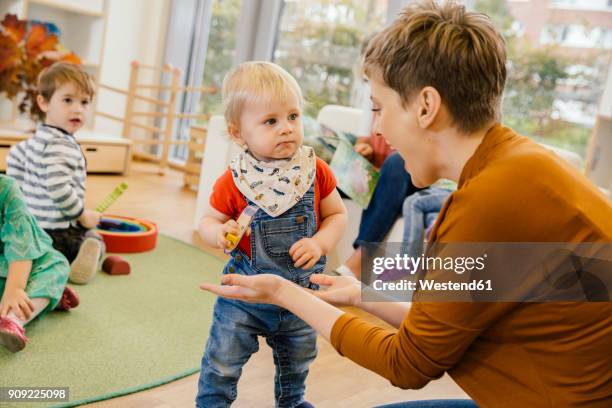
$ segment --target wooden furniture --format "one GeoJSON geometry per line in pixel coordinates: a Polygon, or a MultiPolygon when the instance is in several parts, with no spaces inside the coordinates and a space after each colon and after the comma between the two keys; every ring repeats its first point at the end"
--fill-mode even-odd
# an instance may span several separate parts
{"type": "Polygon", "coordinates": [[[10,130],[0,129],[0,171],[5,172],[7,167],[6,160],[10,148],[15,144],[25,139],[27,136],[19,132],[10,130]]]}
{"type": "MultiPolygon", "coordinates": [[[[87,163],[87,173],[110,173],[127,174],[129,171],[129,167],[131,159],[131,148],[132,144],[130,140],[104,135],[97,134],[93,132],[83,130],[77,135],[77,139],[85,156],[87,163]]],[[[27,138],[29,134],[16,130],[4,129],[0,129],[0,171],[6,171],[6,157],[10,148],[14,145],[27,138]]]]}
{"type": "Polygon", "coordinates": [[[185,171],[183,179],[185,187],[197,189],[200,181],[201,165],[204,153],[207,134],[207,130],[205,127],[197,126],[191,126],[190,131],[190,142],[188,146],[188,156],[185,165],[185,171]]]}
{"type": "MultiPolygon", "coordinates": [[[[92,75],[95,81],[99,81],[105,43],[105,34],[107,22],[107,16],[108,0],[0,0],[0,18],[9,13],[16,14],[20,19],[35,20],[43,22],[50,22],[56,25],[61,33],[59,39],[62,45],[79,56],[86,71],[92,75]]],[[[10,112],[10,117],[2,116],[5,121],[13,123],[19,120],[29,122],[28,118],[19,117],[16,106],[5,99],[2,104],[2,110],[10,112]]],[[[94,117],[85,126],[92,129],[94,125],[94,117]]]]}
{"type": "Polygon", "coordinates": [[[132,140],[134,146],[141,146],[133,151],[133,157],[159,163],[159,174],[164,174],[168,167],[186,172],[186,165],[172,162],[168,159],[171,146],[187,145],[189,149],[195,144],[190,140],[175,140],[175,121],[181,119],[204,121],[208,119],[208,115],[184,112],[178,112],[176,108],[179,93],[216,93],[216,88],[204,87],[179,86],[181,70],[168,64],[161,67],[150,66],[135,61],[131,62],[131,70],[128,91],[100,83],[99,88],[126,96],[125,112],[123,118],[100,111],[95,111],[96,115],[119,122],[123,124],[122,137],[132,140]],[[141,70],[152,70],[170,77],[170,84],[147,84],[139,82],[139,74],[141,70]],[[154,97],[142,95],[141,90],[152,90],[166,97],[154,97]],[[152,105],[152,109],[148,110],[142,109],[138,110],[136,102],[152,105]],[[137,136],[137,131],[144,132],[145,137],[137,136]],[[158,151],[153,150],[156,146],[158,151]]]}

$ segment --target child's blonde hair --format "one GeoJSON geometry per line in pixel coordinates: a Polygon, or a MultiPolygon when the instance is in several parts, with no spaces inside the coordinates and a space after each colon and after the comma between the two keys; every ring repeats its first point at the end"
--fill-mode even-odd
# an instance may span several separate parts
{"type": "Polygon", "coordinates": [[[242,112],[247,104],[256,102],[276,100],[287,101],[293,96],[297,97],[300,108],[303,104],[303,98],[301,90],[296,80],[286,71],[276,64],[263,61],[252,61],[239,64],[224,77],[222,92],[225,119],[227,124],[239,125],[242,112]]]}
{"type": "Polygon", "coordinates": [[[90,75],[79,66],[75,64],[66,62],[57,62],[52,65],[42,70],[38,77],[38,93],[48,102],[58,88],[67,83],[72,83],[82,92],[91,98],[94,94],[95,90],[95,86],[90,75]]]}

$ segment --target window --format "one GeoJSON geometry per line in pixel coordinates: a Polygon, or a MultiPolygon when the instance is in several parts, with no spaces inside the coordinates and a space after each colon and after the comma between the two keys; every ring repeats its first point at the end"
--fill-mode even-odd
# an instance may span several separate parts
{"type": "Polygon", "coordinates": [[[563,25],[554,21],[555,13],[550,13],[549,22],[526,12],[520,3],[504,0],[476,0],[473,8],[489,15],[504,35],[508,45],[508,76],[502,108],[504,124],[513,127],[516,131],[542,142],[574,151],[585,157],[603,91],[611,54],[612,33],[609,29],[600,27],[601,20],[595,13],[581,11],[598,7],[606,7],[606,3],[600,0],[575,1],[571,0],[559,0],[551,2],[550,6],[577,8],[572,13],[573,21],[565,19],[563,25]],[[517,20],[525,30],[508,29],[516,26],[517,20]],[[529,37],[529,33],[541,33],[534,38],[529,37]]]}
{"type": "Polygon", "coordinates": [[[562,8],[567,8],[589,10],[604,10],[612,5],[612,0],[554,0],[550,3],[553,7],[562,8]]]}
{"type": "MultiPolygon", "coordinates": [[[[221,87],[224,76],[229,69],[233,66],[237,35],[237,28],[242,0],[198,0],[191,2],[173,2],[173,8],[177,10],[178,17],[175,22],[176,26],[170,34],[172,39],[168,41],[173,44],[182,44],[183,48],[174,46],[165,54],[177,66],[182,66],[185,73],[186,85],[193,86],[212,87],[217,89],[217,93],[200,95],[195,93],[185,94],[180,102],[182,111],[209,115],[221,113],[221,87]],[[187,27],[189,23],[188,17],[193,17],[192,27],[187,27]]],[[[189,129],[191,125],[205,125],[206,120],[196,123],[191,119],[179,119],[175,137],[180,140],[189,140],[189,129]]],[[[171,146],[170,156],[173,160],[182,161],[187,160],[188,150],[185,145],[171,146]]]]}
{"type": "Polygon", "coordinates": [[[356,81],[360,80],[357,65],[360,59],[360,51],[362,42],[367,35],[384,27],[387,9],[387,0],[285,0],[281,16],[273,60],[294,75],[302,87],[307,104],[305,112],[314,117],[323,105],[330,104],[350,105],[351,97],[356,81]]]}
{"type": "Polygon", "coordinates": [[[240,15],[241,0],[214,0],[205,65],[202,85],[206,87],[210,86],[217,88],[218,93],[210,95],[203,95],[199,102],[197,110],[199,113],[212,114],[221,114],[221,88],[223,79],[225,75],[233,65],[235,52],[237,26],[240,15]]]}

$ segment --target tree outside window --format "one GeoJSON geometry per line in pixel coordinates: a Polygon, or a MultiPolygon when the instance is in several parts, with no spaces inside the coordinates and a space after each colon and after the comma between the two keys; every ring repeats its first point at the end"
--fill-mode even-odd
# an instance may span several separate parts
{"type": "Polygon", "coordinates": [[[324,105],[331,104],[350,105],[351,94],[355,81],[361,81],[357,68],[360,58],[360,50],[363,39],[369,34],[384,27],[388,1],[380,0],[286,0],[282,12],[274,55],[274,61],[289,71],[301,85],[307,104],[304,112],[314,117],[324,105]]]}
{"type": "Polygon", "coordinates": [[[217,88],[218,92],[215,94],[207,94],[202,96],[198,108],[198,112],[209,114],[218,114],[222,113],[222,102],[221,89],[224,76],[233,67],[236,43],[236,30],[240,14],[240,9],[242,0],[215,0],[212,5],[212,14],[203,80],[203,86],[211,86],[217,88]]]}
{"type": "MultiPolygon", "coordinates": [[[[490,16],[495,25],[501,30],[507,43],[508,55],[508,78],[503,101],[503,123],[513,128],[518,132],[541,142],[575,151],[584,158],[600,101],[610,60],[611,52],[605,41],[592,41],[579,47],[563,44],[570,39],[570,27],[579,26],[586,32],[591,33],[608,32],[605,28],[589,27],[582,18],[576,17],[576,24],[557,25],[548,23],[544,25],[538,42],[530,41],[523,33],[516,30],[517,26],[524,27],[523,22],[517,23],[506,0],[476,0],[473,8],[490,16]]],[[[531,0],[532,5],[547,0],[531,0]]]]}

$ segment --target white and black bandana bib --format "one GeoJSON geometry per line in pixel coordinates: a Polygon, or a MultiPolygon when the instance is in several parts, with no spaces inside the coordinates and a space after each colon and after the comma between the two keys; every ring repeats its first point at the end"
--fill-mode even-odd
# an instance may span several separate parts
{"type": "Polygon", "coordinates": [[[275,217],[282,214],[296,204],[308,190],[314,181],[316,170],[316,157],[314,151],[311,147],[301,146],[290,159],[284,159],[267,162],[257,160],[247,151],[241,153],[231,161],[230,166],[234,182],[241,193],[270,216],[275,217]]]}

